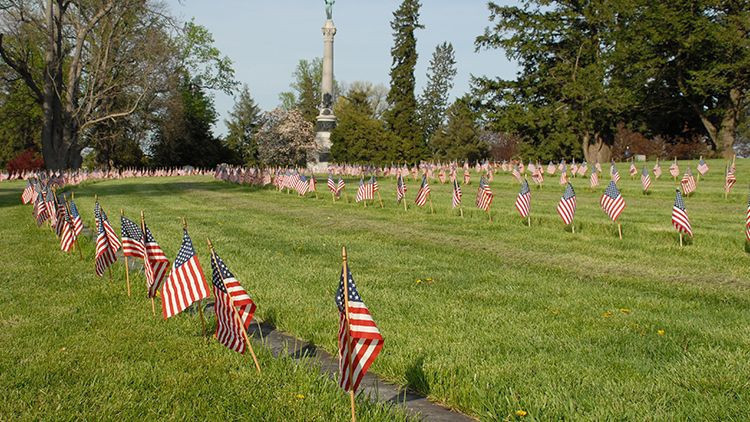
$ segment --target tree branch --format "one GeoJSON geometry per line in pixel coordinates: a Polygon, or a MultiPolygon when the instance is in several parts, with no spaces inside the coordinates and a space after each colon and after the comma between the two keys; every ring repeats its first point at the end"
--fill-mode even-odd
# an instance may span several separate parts
{"type": "Polygon", "coordinates": [[[21,77],[34,94],[34,99],[38,104],[42,104],[43,97],[40,89],[34,81],[26,63],[19,63],[13,60],[3,46],[3,38],[4,34],[0,33],[0,56],[6,64],[21,76],[21,77]]]}

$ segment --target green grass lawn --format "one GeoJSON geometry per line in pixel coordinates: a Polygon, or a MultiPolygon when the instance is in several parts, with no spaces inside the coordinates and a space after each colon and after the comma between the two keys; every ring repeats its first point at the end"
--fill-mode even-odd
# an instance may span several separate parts
{"type": "MultiPolygon", "coordinates": [[[[516,410],[528,411],[527,419],[697,419],[750,419],[750,255],[746,252],[743,233],[750,162],[740,160],[734,194],[723,200],[723,162],[709,161],[713,169],[686,203],[696,237],[682,249],[670,221],[675,186],[666,169],[650,195],[641,194],[639,175],[632,181],[620,163],[621,187],[627,206],[621,217],[624,241],[597,203],[609,176],[596,193],[588,190],[588,178],[572,179],[578,198],[575,234],[565,230],[554,208],[563,192],[554,176],[541,191],[532,187],[532,226],[527,228],[512,205],[519,187],[508,173],[495,176],[492,224],[483,213],[471,209],[478,179],[464,187],[465,219],[450,209],[450,185],[432,185],[435,214],[412,206],[418,183],[408,178],[409,212],[395,204],[395,179],[380,179],[385,208],[333,202],[323,191],[319,199],[215,181],[208,177],[163,178],[98,182],[74,189],[86,224],[91,224],[94,193],[119,229],[119,208],[134,219],[143,208],[150,228],[170,258],[176,254],[181,238],[181,217],[186,217],[201,261],[208,264],[207,236],[259,305],[256,316],[335,353],[337,316],[333,300],[340,269],[340,246],[346,244],[357,285],[385,339],[385,347],[370,370],[485,420],[514,418],[516,410]]],[[[83,264],[58,252],[49,230],[36,229],[28,207],[18,205],[22,184],[0,184],[5,219],[0,220],[7,252],[2,255],[5,278],[0,316],[6,353],[1,356],[3,412],[26,411],[30,418],[61,405],[72,416],[92,413],[173,415],[204,414],[216,410],[233,417],[249,409],[306,419],[335,414],[339,420],[346,416],[346,397],[311,372],[260,352],[264,375],[257,378],[247,357],[200,343],[197,318],[187,316],[164,322],[150,317],[150,306],[142,295],[126,298],[121,265],[117,270],[117,285],[94,279],[92,258],[83,264]],[[176,405],[169,400],[183,396],[199,397],[196,403],[185,400],[176,405]],[[237,404],[229,398],[231,394],[244,394],[237,404]],[[326,397],[313,403],[313,394],[326,397]]],[[[370,406],[373,418],[395,417],[384,409],[370,406]]],[[[357,181],[348,179],[349,199],[353,199],[357,181]]]]}
{"type": "MultiPolygon", "coordinates": [[[[182,315],[166,321],[152,316],[141,274],[133,283],[134,295],[129,299],[126,294],[123,265],[115,266],[115,283],[95,277],[93,269],[93,246],[89,240],[82,245],[88,259],[80,262],[77,255],[67,256],[60,252],[58,244],[48,227],[38,228],[30,219],[30,207],[18,205],[17,194],[20,183],[0,183],[0,230],[2,234],[0,312],[0,420],[286,420],[346,420],[349,416],[349,398],[331,380],[321,374],[311,361],[299,365],[290,358],[275,358],[256,342],[255,350],[262,364],[262,374],[257,374],[249,355],[243,356],[225,348],[213,339],[201,339],[200,319],[195,315],[182,315]]],[[[362,420],[388,421],[405,419],[403,412],[390,406],[375,406],[359,400],[358,413],[362,420]]],[[[165,232],[162,237],[172,255],[177,251],[165,232]]],[[[118,211],[112,210],[113,224],[119,225],[118,211]]],[[[90,213],[90,201],[85,203],[86,216],[90,213]]],[[[209,320],[212,330],[214,323],[212,314],[209,320]]],[[[203,268],[210,274],[210,265],[203,268]]]]}

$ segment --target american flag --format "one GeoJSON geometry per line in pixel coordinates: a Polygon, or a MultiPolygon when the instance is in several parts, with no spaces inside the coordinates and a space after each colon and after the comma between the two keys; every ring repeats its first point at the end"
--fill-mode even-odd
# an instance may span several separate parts
{"type": "Polygon", "coordinates": [[[578,165],[575,163],[575,159],[574,158],[572,164],[570,168],[571,172],[571,176],[576,177],[578,169],[578,165]]]}
{"type": "Polygon", "coordinates": [[[44,199],[42,191],[37,194],[37,198],[34,204],[34,214],[36,218],[37,225],[39,226],[45,222],[49,217],[46,205],[44,199]]]}
{"type": "Polygon", "coordinates": [[[732,167],[727,166],[726,172],[724,189],[726,193],[729,193],[736,182],[736,177],[734,173],[731,168],[732,167]]]}
{"type": "Polygon", "coordinates": [[[144,221],[145,235],[145,239],[142,232],[140,248],[146,252],[143,257],[144,261],[144,270],[148,291],[148,296],[153,298],[160,287],[162,282],[166,276],[170,263],[163,251],[154,238],[144,221]]]}
{"type": "Polygon", "coordinates": [[[418,191],[415,198],[415,202],[420,208],[426,204],[428,197],[430,193],[430,187],[427,178],[426,174],[423,174],[422,182],[418,191]]]}
{"type": "Polygon", "coordinates": [[[588,169],[588,166],[586,162],[585,161],[579,166],[578,171],[578,175],[583,176],[581,177],[585,176],[586,173],[588,169]]]}
{"type": "Polygon", "coordinates": [[[461,206],[462,194],[461,188],[456,179],[453,180],[452,199],[452,207],[455,208],[461,206]]]}
{"type": "Polygon", "coordinates": [[[635,176],[637,173],[637,168],[632,160],[629,169],[629,173],[631,177],[635,176]]]}
{"type": "Polygon", "coordinates": [[[446,176],[444,170],[441,168],[438,175],[438,178],[441,184],[444,184],[446,181],[446,176]]]}
{"type": "Polygon", "coordinates": [[[544,175],[542,167],[538,165],[536,167],[534,172],[532,172],[532,180],[539,186],[543,185],[544,179],[544,175]]]}
{"type": "Polygon", "coordinates": [[[560,216],[565,224],[567,225],[572,223],[575,214],[576,208],[576,196],[572,186],[570,183],[568,183],[565,190],[563,195],[557,207],[557,211],[560,216]]]}
{"type": "Polygon", "coordinates": [[[55,198],[52,192],[48,186],[45,191],[44,198],[44,205],[47,211],[47,213],[51,226],[55,226],[57,219],[57,211],[55,205],[55,198]]]}
{"type": "Polygon", "coordinates": [[[617,169],[615,164],[614,161],[611,164],[610,172],[611,174],[611,181],[613,181],[616,183],[618,183],[620,179],[620,175],[618,170],[617,169]]]}
{"type": "Polygon", "coordinates": [[[681,185],[683,190],[683,194],[688,195],[696,190],[696,183],[690,167],[688,167],[686,172],[681,180],[681,185]]]}
{"type": "Polygon", "coordinates": [[[344,178],[339,177],[339,178],[336,189],[336,195],[340,197],[341,193],[345,188],[345,181],[342,179],[344,178]]]}
{"type": "Polygon", "coordinates": [[[625,204],[621,194],[613,180],[610,182],[600,199],[600,205],[606,214],[615,222],[625,207],[625,204]]]}
{"type": "Polygon", "coordinates": [[[374,173],[371,177],[369,182],[372,187],[372,191],[374,193],[379,191],[379,185],[374,175],[374,173]]]}
{"type": "Polygon", "coordinates": [[[564,185],[568,183],[567,166],[567,165],[563,163],[561,168],[561,172],[559,180],[559,185],[564,185]]]}
{"type": "Polygon", "coordinates": [[[650,175],[646,167],[644,166],[642,170],[641,178],[642,186],[644,192],[648,191],[651,185],[651,180],[650,175]]]}
{"type": "Polygon", "coordinates": [[[676,193],[675,201],[672,212],[672,223],[675,228],[680,232],[686,233],[692,237],[693,235],[689,219],[687,213],[685,205],[679,188],[676,193]]]}
{"type": "Polygon", "coordinates": [[[556,167],[551,160],[548,165],[546,170],[548,175],[554,175],[556,171],[556,167]]]}
{"type": "Polygon", "coordinates": [[[521,188],[515,202],[515,206],[522,218],[528,217],[530,208],[530,191],[528,183],[525,179],[524,181],[523,179],[521,188]]]}
{"type": "Polygon", "coordinates": [[[602,173],[602,169],[601,164],[597,161],[595,163],[595,168],[597,172],[602,173]]]}
{"type": "Polygon", "coordinates": [[[96,252],[95,253],[95,270],[97,275],[101,277],[107,268],[116,261],[116,251],[117,249],[110,245],[110,238],[107,233],[107,228],[109,225],[104,212],[97,206],[95,209],[95,216],[97,224],[96,252]]]}
{"type": "Polygon", "coordinates": [[[599,185],[599,177],[598,172],[595,170],[591,172],[590,179],[590,186],[592,189],[598,187],[599,185]]]}
{"type": "Polygon", "coordinates": [[[76,239],[76,237],[73,225],[67,212],[65,212],[61,220],[58,224],[62,226],[61,235],[61,249],[65,252],[69,252],[74,244],[76,239]]]}
{"type": "Polygon", "coordinates": [[[59,197],[55,199],[56,218],[55,231],[57,236],[59,237],[62,235],[63,227],[64,226],[63,222],[67,213],[66,214],[65,205],[63,201],[61,204],[59,197]]]}
{"type": "Polygon", "coordinates": [[[343,390],[356,392],[361,381],[367,371],[380,352],[383,346],[383,338],[368,309],[359,294],[348,266],[346,263],[341,273],[339,286],[336,293],[335,302],[339,311],[339,331],[338,336],[339,368],[340,376],[339,385],[343,390]],[[348,304],[348,309],[344,306],[348,304]]]}
{"type": "Polygon", "coordinates": [[[401,174],[400,171],[397,176],[397,184],[396,195],[397,203],[399,203],[404,199],[405,195],[407,189],[401,174]]]}
{"type": "Polygon", "coordinates": [[[676,178],[679,174],[679,167],[677,163],[677,162],[676,158],[673,163],[670,165],[669,169],[670,175],[674,178],[676,178]]]}
{"type": "Polygon", "coordinates": [[[313,172],[311,175],[309,179],[309,187],[308,191],[312,192],[316,192],[316,180],[313,172]]]}
{"type": "Polygon", "coordinates": [[[653,174],[654,172],[655,179],[659,179],[662,173],[662,170],[658,160],[657,160],[655,165],[653,169],[653,174]]]}
{"type": "Polygon", "coordinates": [[[298,175],[294,185],[295,190],[297,191],[299,195],[303,196],[308,192],[309,188],[309,183],[308,178],[304,175],[298,175]]]}
{"type": "Polygon", "coordinates": [[[327,182],[327,186],[330,191],[334,194],[337,194],[337,190],[335,181],[333,180],[332,175],[330,172],[328,175],[327,182]]]}
{"type": "Polygon", "coordinates": [[[21,196],[23,205],[24,204],[28,204],[33,200],[34,196],[34,188],[32,182],[28,179],[27,182],[26,187],[25,187],[21,196]]]}
{"type": "Polygon", "coordinates": [[[470,170],[466,169],[463,172],[463,183],[465,184],[469,184],[471,176],[470,175],[470,170]]]}
{"type": "Polygon", "coordinates": [[[697,171],[701,174],[699,175],[704,175],[709,171],[709,167],[703,158],[701,157],[699,161],[699,163],[697,167],[697,171]]]}
{"type": "Polygon", "coordinates": [[[75,204],[72,198],[69,205],[69,211],[76,237],[80,236],[82,232],[83,228],[83,224],[82,219],[75,204]]]}
{"type": "MultiPolygon", "coordinates": [[[[173,265],[170,273],[162,289],[162,308],[164,320],[178,314],[195,302],[210,296],[205,277],[191,240],[186,229],[184,229],[182,244],[173,265]]],[[[150,256],[151,248],[147,247],[150,256]]],[[[169,263],[165,256],[164,262],[169,263]]],[[[146,227],[147,236],[150,234],[146,227]]],[[[157,248],[156,242],[152,242],[157,248]]]]}
{"type": "Polygon", "coordinates": [[[512,172],[511,172],[514,178],[520,183],[522,180],[521,173],[520,173],[518,165],[515,165],[513,168],[512,172]]]}
{"type": "Polygon", "coordinates": [[[750,197],[749,197],[747,209],[746,214],[746,219],[745,228],[746,240],[750,242],[750,197]]]}
{"type": "Polygon", "coordinates": [[[355,197],[355,202],[360,202],[364,200],[373,200],[374,196],[373,185],[368,181],[366,184],[363,179],[362,177],[355,197]]]}
{"type": "Polygon", "coordinates": [[[142,241],[142,230],[137,224],[122,215],[121,218],[121,239],[124,256],[144,259],[145,253],[142,241]]]}
{"type": "Polygon", "coordinates": [[[255,304],[248,294],[218,255],[213,251],[211,264],[212,270],[212,288],[216,299],[214,308],[217,321],[215,336],[220,343],[230,349],[243,354],[246,348],[242,332],[247,330],[253,318],[256,308],[255,304]]]}
{"type": "Polygon", "coordinates": [[[102,222],[104,223],[104,229],[107,240],[109,246],[115,254],[121,247],[121,243],[113,228],[108,220],[107,215],[101,207],[98,201],[95,204],[95,208],[94,212],[97,225],[97,233],[99,230],[98,224],[102,222]],[[101,219],[100,220],[99,215],[101,215],[101,219]]]}
{"type": "Polygon", "coordinates": [[[476,202],[476,206],[486,212],[488,211],[490,207],[493,200],[494,195],[486,179],[483,176],[480,181],[477,193],[476,202]]]}

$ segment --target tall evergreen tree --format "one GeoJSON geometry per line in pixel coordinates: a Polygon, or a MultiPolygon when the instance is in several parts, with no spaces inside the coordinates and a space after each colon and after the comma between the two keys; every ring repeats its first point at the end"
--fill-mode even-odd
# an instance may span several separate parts
{"type": "Polygon", "coordinates": [[[165,112],[160,116],[157,128],[152,140],[153,163],[158,166],[177,166],[190,165],[200,167],[212,167],[226,158],[226,151],[218,138],[213,135],[211,127],[217,120],[217,115],[211,97],[205,93],[201,87],[190,82],[189,76],[185,75],[180,78],[179,86],[171,93],[165,112]]]}
{"type": "Polygon", "coordinates": [[[372,117],[374,113],[371,98],[368,91],[364,89],[351,89],[336,105],[334,111],[338,119],[337,126],[331,134],[331,154],[334,161],[342,162],[383,165],[389,163],[394,155],[393,146],[397,144],[396,136],[385,129],[380,121],[372,117]]]}
{"type": "Polygon", "coordinates": [[[451,43],[445,42],[436,46],[430,64],[427,75],[427,83],[419,100],[419,115],[425,141],[429,143],[436,130],[440,127],[444,120],[450,92],[453,86],[453,80],[457,73],[453,47],[451,43]]]}
{"type": "Polygon", "coordinates": [[[462,161],[468,159],[471,163],[487,157],[490,148],[480,137],[480,132],[477,122],[477,116],[470,106],[470,101],[467,96],[456,100],[447,110],[447,120],[434,135],[430,144],[435,159],[451,161],[456,160],[462,161]]]}
{"type": "Polygon", "coordinates": [[[418,121],[417,104],[415,93],[415,78],[414,71],[418,56],[416,46],[415,30],[425,27],[419,23],[419,10],[421,6],[418,0],[403,0],[400,6],[393,14],[391,25],[393,32],[394,44],[391,50],[392,59],[390,91],[387,98],[391,108],[384,115],[389,129],[400,139],[396,148],[397,156],[393,159],[414,162],[424,157],[424,143],[418,121]]]}
{"type": "Polygon", "coordinates": [[[225,123],[228,129],[228,133],[225,139],[225,145],[233,155],[236,162],[252,166],[257,164],[258,154],[257,147],[257,143],[254,137],[256,129],[260,122],[261,111],[250,94],[248,86],[244,85],[240,91],[239,96],[234,105],[233,110],[229,112],[229,119],[225,119],[225,123]]]}

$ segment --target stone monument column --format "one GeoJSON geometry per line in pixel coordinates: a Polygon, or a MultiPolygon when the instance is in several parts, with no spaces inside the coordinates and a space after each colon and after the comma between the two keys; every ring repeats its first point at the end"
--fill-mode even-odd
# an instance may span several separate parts
{"type": "Polygon", "coordinates": [[[336,28],[331,17],[330,9],[327,7],[327,18],[322,29],[324,45],[324,50],[322,71],[320,112],[317,117],[316,132],[316,142],[319,151],[317,163],[310,163],[315,171],[323,172],[327,169],[331,144],[330,139],[331,132],[336,126],[336,118],[333,112],[334,89],[333,62],[333,45],[336,28]]]}

